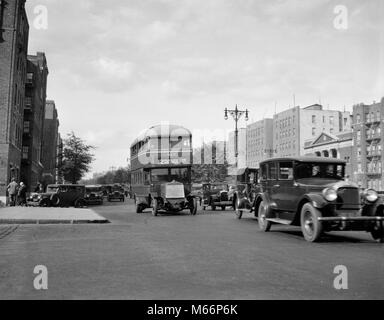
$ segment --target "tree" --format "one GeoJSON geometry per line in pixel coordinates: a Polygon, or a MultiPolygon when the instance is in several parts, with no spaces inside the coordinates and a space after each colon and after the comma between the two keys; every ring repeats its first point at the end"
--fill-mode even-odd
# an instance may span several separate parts
{"type": "Polygon", "coordinates": [[[86,173],[90,171],[91,164],[94,160],[94,155],[90,152],[96,147],[86,144],[85,141],[75,135],[73,131],[69,134],[66,134],[68,138],[64,140],[63,151],[63,158],[62,165],[60,169],[66,181],[76,184],[86,173]]]}

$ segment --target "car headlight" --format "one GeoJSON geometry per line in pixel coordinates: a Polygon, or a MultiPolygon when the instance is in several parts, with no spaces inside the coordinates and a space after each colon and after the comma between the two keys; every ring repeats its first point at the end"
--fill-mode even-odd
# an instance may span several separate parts
{"type": "Polygon", "coordinates": [[[331,188],[327,188],[322,191],[324,197],[327,201],[332,202],[336,200],[338,196],[336,190],[335,190],[331,188]]]}
{"type": "Polygon", "coordinates": [[[374,202],[378,199],[378,195],[376,191],[372,189],[369,189],[365,190],[364,194],[365,198],[368,202],[374,202]]]}

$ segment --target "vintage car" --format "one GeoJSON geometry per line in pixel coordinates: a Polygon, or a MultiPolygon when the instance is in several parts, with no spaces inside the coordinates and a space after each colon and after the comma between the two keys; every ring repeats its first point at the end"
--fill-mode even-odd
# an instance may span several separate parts
{"type": "Polygon", "coordinates": [[[232,204],[238,219],[242,219],[243,212],[254,212],[254,202],[256,195],[260,190],[258,182],[258,175],[259,169],[246,167],[238,169],[233,175],[233,183],[230,187],[229,194],[230,199],[232,199],[232,204]]]}
{"type": "Polygon", "coordinates": [[[203,184],[203,190],[202,207],[204,211],[209,205],[213,211],[216,210],[216,207],[221,207],[222,210],[225,210],[227,206],[232,206],[232,201],[228,195],[228,183],[223,183],[217,182],[215,183],[207,183],[203,184]]]}
{"type": "Polygon", "coordinates": [[[107,198],[108,202],[110,202],[114,200],[119,200],[120,202],[124,202],[125,200],[125,193],[123,188],[119,185],[108,185],[107,187],[106,185],[107,194],[107,198]]]}
{"type": "Polygon", "coordinates": [[[86,192],[85,199],[88,205],[89,204],[97,204],[102,205],[103,203],[103,193],[101,185],[86,185],[86,192]]]}
{"type": "Polygon", "coordinates": [[[197,199],[191,195],[187,196],[185,194],[184,183],[174,181],[167,183],[162,183],[161,188],[160,196],[153,197],[152,202],[152,215],[157,216],[160,211],[169,212],[179,212],[183,210],[188,209],[192,215],[196,215],[197,211],[197,199]]]}
{"type": "Polygon", "coordinates": [[[52,207],[68,207],[72,206],[80,208],[84,207],[88,204],[85,199],[85,185],[65,184],[52,184],[48,185],[45,193],[32,193],[27,200],[27,204],[31,206],[52,207]]]}
{"type": "Polygon", "coordinates": [[[310,242],[318,241],[324,232],[353,230],[370,232],[374,239],[384,243],[384,206],[383,202],[375,190],[369,189],[361,191],[356,184],[349,182],[345,180],[345,161],[329,158],[293,157],[267,160],[260,164],[260,177],[261,191],[257,194],[254,207],[258,215],[258,221],[260,229],[266,232],[270,230],[272,224],[277,223],[300,226],[305,239],[310,242]]]}

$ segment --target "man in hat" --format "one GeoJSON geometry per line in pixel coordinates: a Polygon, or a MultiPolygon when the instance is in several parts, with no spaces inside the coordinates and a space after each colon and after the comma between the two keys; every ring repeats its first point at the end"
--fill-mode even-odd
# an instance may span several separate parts
{"type": "Polygon", "coordinates": [[[20,182],[20,187],[18,191],[18,205],[21,206],[25,206],[27,205],[26,196],[27,189],[26,185],[22,182],[20,182]]]}
{"type": "Polygon", "coordinates": [[[7,187],[8,192],[10,200],[10,206],[15,206],[16,204],[16,199],[18,191],[18,183],[17,183],[15,178],[12,178],[12,180],[10,184],[7,187]]]}

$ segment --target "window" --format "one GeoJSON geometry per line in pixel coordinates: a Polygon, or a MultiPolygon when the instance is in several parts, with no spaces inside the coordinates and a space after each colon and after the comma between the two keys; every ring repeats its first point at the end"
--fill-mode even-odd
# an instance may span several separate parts
{"type": "Polygon", "coordinates": [[[267,166],[266,164],[262,164],[260,167],[261,180],[265,180],[264,181],[267,179],[267,166]]]}
{"type": "Polygon", "coordinates": [[[316,132],[316,128],[313,127],[312,130],[312,136],[315,136],[316,132]]]}
{"type": "Polygon", "coordinates": [[[151,174],[151,181],[154,182],[167,182],[169,181],[168,176],[168,169],[152,169],[151,174]]]}
{"type": "Polygon", "coordinates": [[[334,128],[331,128],[330,131],[331,134],[335,133],[334,132],[334,128]]]}
{"type": "Polygon", "coordinates": [[[268,169],[268,180],[276,180],[277,178],[277,168],[276,163],[272,162],[270,164],[269,162],[268,169]]]}
{"type": "Polygon", "coordinates": [[[316,123],[316,115],[312,115],[312,122],[313,124],[316,123]]]}
{"type": "Polygon", "coordinates": [[[361,118],[360,114],[357,114],[356,117],[356,123],[360,123],[361,122],[361,118]]]}
{"type": "Polygon", "coordinates": [[[291,162],[281,162],[279,165],[279,180],[292,180],[293,178],[293,163],[291,162]]]}
{"type": "Polygon", "coordinates": [[[360,142],[361,140],[361,132],[359,129],[357,132],[357,142],[360,142]]]}
{"type": "Polygon", "coordinates": [[[30,122],[28,121],[24,121],[24,133],[29,133],[30,131],[30,122]]]}
{"type": "Polygon", "coordinates": [[[23,153],[22,155],[23,159],[28,159],[29,147],[27,146],[23,146],[22,151],[23,149],[23,153]]]}
{"type": "Polygon", "coordinates": [[[330,116],[329,121],[330,119],[330,125],[334,125],[334,116],[330,116]]]}

